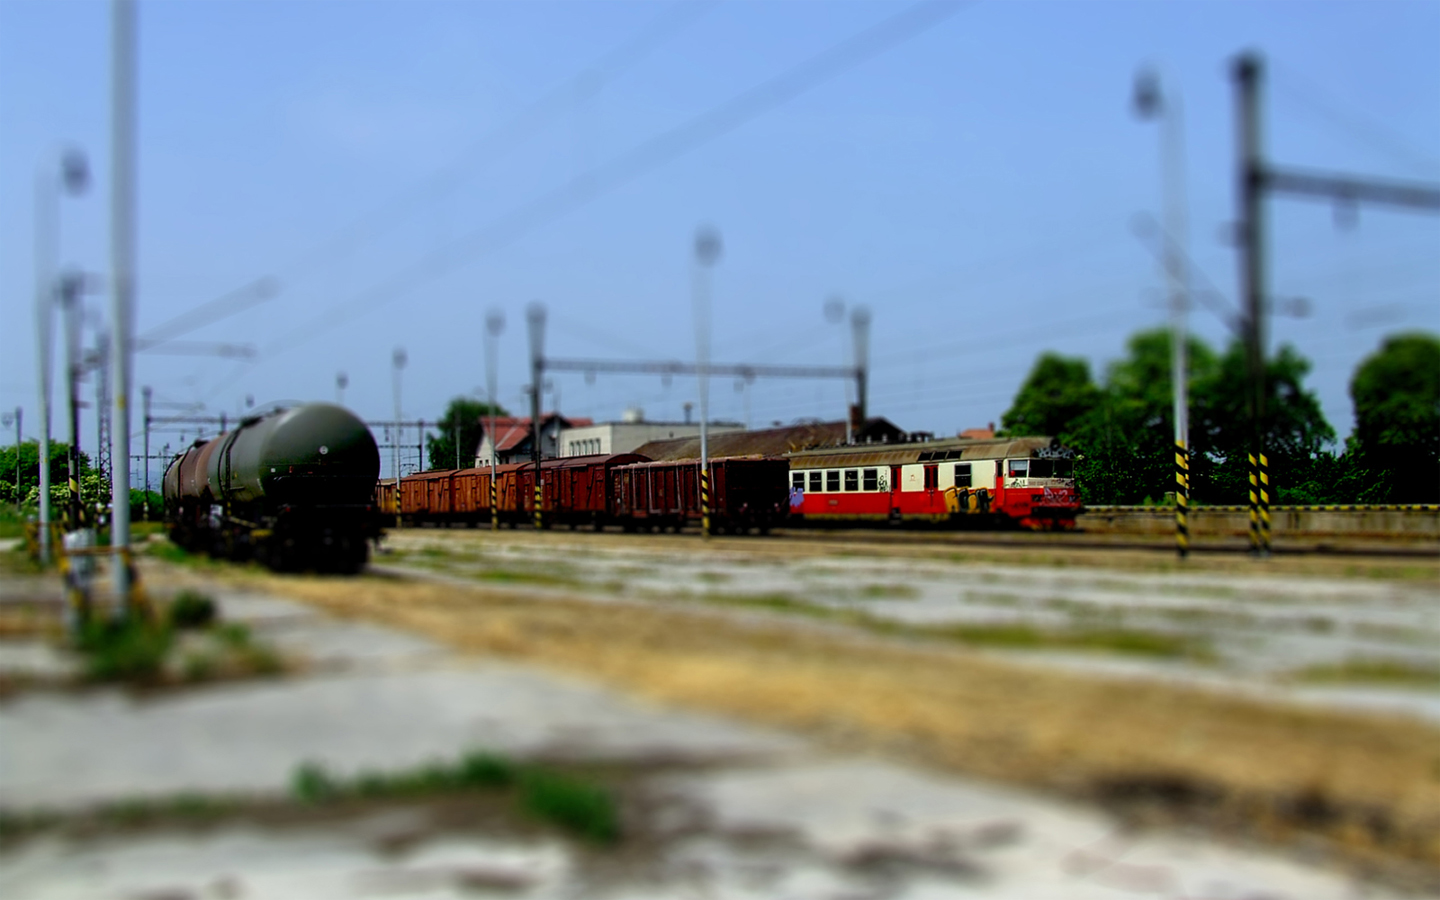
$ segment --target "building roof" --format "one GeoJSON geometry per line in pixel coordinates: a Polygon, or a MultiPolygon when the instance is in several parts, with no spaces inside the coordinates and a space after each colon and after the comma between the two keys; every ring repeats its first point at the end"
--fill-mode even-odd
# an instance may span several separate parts
{"type": "MultiPolygon", "coordinates": [[[[498,453],[503,453],[514,449],[522,444],[530,434],[532,429],[532,421],[530,417],[497,416],[493,420],[495,433],[494,444],[498,453]]],[[[541,419],[542,427],[558,418],[563,428],[588,427],[593,424],[593,420],[587,417],[567,417],[551,412],[542,414],[541,419]]],[[[482,443],[485,430],[491,423],[491,416],[481,416],[479,420],[482,431],[482,443]]]]}
{"type": "MultiPolygon", "coordinates": [[[[763,430],[719,433],[708,436],[708,455],[712,458],[751,456],[773,457],[801,450],[824,447],[844,446],[847,424],[843,421],[809,423],[763,430]]],[[[650,441],[634,451],[657,461],[698,458],[700,454],[700,439],[692,437],[650,441]]],[[[855,440],[877,443],[901,441],[906,434],[883,417],[868,418],[855,440]]]]}

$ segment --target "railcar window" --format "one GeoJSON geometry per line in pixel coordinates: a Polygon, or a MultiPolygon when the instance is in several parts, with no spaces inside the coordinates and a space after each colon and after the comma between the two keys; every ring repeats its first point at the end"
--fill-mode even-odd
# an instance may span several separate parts
{"type": "Polygon", "coordinates": [[[956,464],[954,468],[954,483],[956,487],[962,487],[967,488],[971,486],[971,464],[965,463],[963,464],[956,464]]]}
{"type": "Polygon", "coordinates": [[[811,471],[809,474],[809,490],[813,492],[820,492],[822,489],[822,472],[818,471],[811,471]]]}
{"type": "Polygon", "coordinates": [[[1073,461],[1066,459],[1053,460],[1054,472],[1054,477],[1059,478],[1073,478],[1073,461]]]}
{"type": "Polygon", "coordinates": [[[1029,467],[1030,460],[1026,459],[1020,460],[1010,460],[1008,464],[1008,477],[1015,478],[1023,478],[1028,477],[1029,467]]]}
{"type": "Polygon", "coordinates": [[[805,473],[797,471],[792,473],[792,487],[794,488],[803,489],[805,485],[805,473]]]}
{"type": "Polygon", "coordinates": [[[1052,477],[1052,466],[1050,460],[1040,459],[1029,460],[1029,477],[1034,478],[1047,478],[1052,477]]]}
{"type": "Polygon", "coordinates": [[[840,491],[840,470],[828,470],[826,473],[826,491],[831,492],[836,492],[840,491]]]}
{"type": "Polygon", "coordinates": [[[859,488],[859,472],[855,469],[848,469],[844,471],[844,490],[849,491],[857,491],[859,488]]]}
{"type": "Polygon", "coordinates": [[[873,491],[878,490],[878,473],[876,469],[870,468],[863,470],[863,489],[867,491],[873,491]]]}

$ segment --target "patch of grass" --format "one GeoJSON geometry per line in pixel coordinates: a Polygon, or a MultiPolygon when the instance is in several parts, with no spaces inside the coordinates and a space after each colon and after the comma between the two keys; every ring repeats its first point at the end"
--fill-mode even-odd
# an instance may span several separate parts
{"type": "Polygon", "coordinates": [[[173,633],[167,624],[151,622],[137,616],[118,621],[91,622],[79,637],[76,647],[85,657],[85,674],[88,680],[103,682],[123,681],[145,683],[159,681],[163,673],[164,665],[173,643],[173,633]]]}
{"type": "Polygon", "coordinates": [[[191,589],[181,591],[174,599],[168,608],[167,615],[170,625],[177,630],[198,629],[208,627],[215,621],[217,613],[216,606],[212,598],[191,589]]]}
{"type": "Polygon", "coordinates": [[[531,814],[554,823],[590,841],[601,844],[612,844],[621,836],[617,808],[612,795],[603,788],[571,776],[539,770],[526,772],[521,782],[521,803],[523,808],[531,814]]]}
{"type": "Polygon", "coordinates": [[[905,599],[918,597],[921,593],[920,589],[908,584],[871,583],[861,587],[857,594],[863,599],[905,599]]]}
{"type": "Polygon", "coordinates": [[[1184,636],[1117,628],[1085,628],[1066,630],[1043,629],[1026,623],[1004,623],[1000,624],[934,626],[923,629],[925,633],[949,638],[969,644],[1016,649],[1052,649],[1105,651],[1165,658],[1206,658],[1206,646],[1195,639],[1184,636]]]}
{"type": "Polygon", "coordinates": [[[1314,665],[1286,673],[1285,678],[1292,681],[1314,683],[1352,683],[1421,688],[1440,688],[1440,667],[1423,665],[1396,659],[1368,658],[1358,657],[1338,663],[1314,665]]]}
{"type": "Polygon", "coordinates": [[[731,580],[732,576],[726,573],[706,571],[703,571],[696,574],[696,579],[702,583],[711,584],[723,583],[731,580]]]}
{"type": "Polygon", "coordinates": [[[292,776],[291,795],[306,804],[328,803],[354,798],[408,798],[468,791],[511,791],[522,810],[595,843],[610,844],[620,838],[619,812],[613,796],[606,788],[572,775],[515,763],[493,753],[471,752],[452,762],[432,762],[418,767],[390,772],[362,772],[349,780],[335,775],[316,762],[306,763],[297,768],[292,776]]]}

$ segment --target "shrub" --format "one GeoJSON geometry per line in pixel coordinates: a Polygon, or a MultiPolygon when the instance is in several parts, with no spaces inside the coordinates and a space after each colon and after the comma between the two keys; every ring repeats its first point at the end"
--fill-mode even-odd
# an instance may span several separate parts
{"type": "Polygon", "coordinates": [[[193,590],[186,589],[180,592],[169,607],[168,614],[170,625],[174,628],[180,630],[207,628],[214,623],[217,615],[216,605],[211,598],[193,590]]]}

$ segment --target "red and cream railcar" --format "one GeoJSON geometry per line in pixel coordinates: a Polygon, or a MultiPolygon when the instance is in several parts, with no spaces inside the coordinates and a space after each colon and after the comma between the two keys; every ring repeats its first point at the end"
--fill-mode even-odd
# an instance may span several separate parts
{"type": "Polygon", "coordinates": [[[896,445],[861,445],[790,453],[790,510],[793,523],[831,524],[888,521],[989,525],[1009,523],[1032,529],[1072,529],[1081,507],[1073,476],[1073,452],[1047,436],[989,440],[955,439],[896,445]]]}
{"type": "MultiPolygon", "coordinates": [[[[611,478],[612,503],[625,530],[666,529],[677,531],[690,524],[700,524],[702,517],[699,480],[700,464],[698,459],[635,463],[615,468],[611,478]]],[[[787,475],[790,468],[784,459],[754,457],[709,459],[712,532],[743,534],[753,528],[762,533],[783,523],[788,513],[787,475]]]]}

